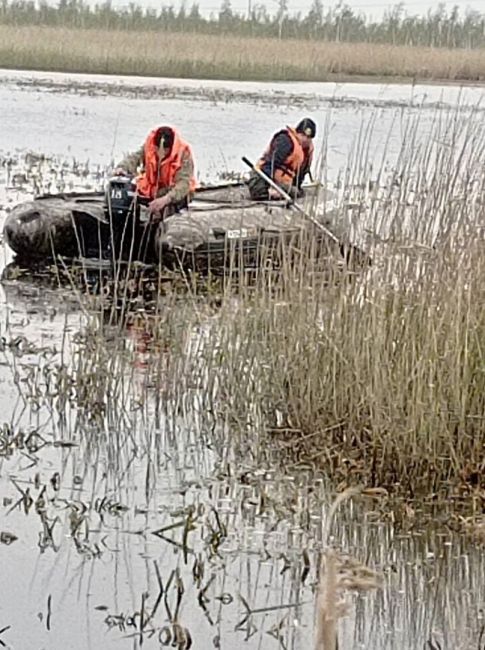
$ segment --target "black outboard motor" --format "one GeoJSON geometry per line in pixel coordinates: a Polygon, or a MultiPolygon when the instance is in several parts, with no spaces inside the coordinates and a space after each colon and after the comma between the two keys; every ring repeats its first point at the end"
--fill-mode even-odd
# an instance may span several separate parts
{"type": "Polygon", "coordinates": [[[132,257],[132,253],[139,237],[145,218],[147,205],[149,200],[137,195],[135,184],[132,177],[121,175],[109,179],[105,191],[105,213],[109,226],[109,230],[107,246],[109,252],[115,254],[116,260],[128,256],[132,257]]]}
{"type": "Polygon", "coordinates": [[[123,222],[132,209],[136,195],[136,187],[131,177],[121,175],[110,178],[107,183],[105,191],[106,213],[111,215],[112,223],[118,225],[119,221],[123,222]]]}

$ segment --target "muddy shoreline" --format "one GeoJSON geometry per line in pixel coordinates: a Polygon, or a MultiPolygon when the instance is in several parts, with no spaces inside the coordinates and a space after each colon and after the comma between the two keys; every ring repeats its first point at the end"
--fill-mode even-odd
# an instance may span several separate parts
{"type": "MultiPolygon", "coordinates": [[[[428,98],[422,89],[428,87],[438,89],[467,89],[480,92],[484,86],[479,84],[439,81],[418,83],[412,79],[400,78],[394,83],[385,78],[355,77],[328,79],[320,83],[295,81],[279,82],[264,81],[258,82],[233,81],[237,88],[231,88],[230,79],[200,79],[160,78],[137,76],[122,76],[87,74],[81,71],[73,73],[50,71],[10,70],[3,68],[0,72],[8,85],[27,92],[34,90],[65,95],[152,100],[174,100],[204,102],[216,106],[232,103],[250,104],[256,106],[267,106],[300,108],[304,110],[317,110],[323,108],[351,108],[367,107],[395,109],[412,107],[431,109],[442,109],[454,103],[455,99],[428,98]],[[412,90],[406,97],[395,98],[351,96],[353,87],[357,89],[362,85],[370,87],[400,87],[412,90]],[[343,96],[340,91],[344,88],[348,89],[349,96],[343,96]],[[333,95],[326,89],[335,88],[333,95]],[[54,78],[49,78],[48,74],[54,74],[54,78]],[[306,88],[315,89],[309,93],[306,88]]],[[[469,110],[485,110],[476,103],[469,110]]]]}

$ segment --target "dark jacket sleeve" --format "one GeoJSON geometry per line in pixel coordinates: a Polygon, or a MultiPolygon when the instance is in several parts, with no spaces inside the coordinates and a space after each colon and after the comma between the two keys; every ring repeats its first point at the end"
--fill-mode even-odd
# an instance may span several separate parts
{"type": "Polygon", "coordinates": [[[267,161],[262,165],[262,171],[273,179],[274,173],[277,169],[285,170],[285,162],[293,150],[293,143],[289,135],[285,132],[281,132],[274,137],[271,147],[271,155],[267,161]]]}

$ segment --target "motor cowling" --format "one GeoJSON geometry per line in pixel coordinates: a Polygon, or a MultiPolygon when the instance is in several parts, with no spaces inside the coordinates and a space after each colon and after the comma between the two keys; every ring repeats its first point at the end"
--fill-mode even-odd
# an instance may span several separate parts
{"type": "Polygon", "coordinates": [[[148,215],[148,205],[151,199],[138,195],[133,177],[120,175],[109,179],[105,189],[105,213],[108,226],[105,230],[106,244],[105,249],[117,259],[136,258],[141,258],[140,247],[143,242],[146,249],[148,235],[146,231],[149,220],[148,215]]]}
{"type": "Polygon", "coordinates": [[[124,176],[116,176],[108,180],[105,191],[105,208],[112,221],[115,222],[119,220],[123,221],[134,208],[136,193],[136,186],[132,177],[124,176]]]}

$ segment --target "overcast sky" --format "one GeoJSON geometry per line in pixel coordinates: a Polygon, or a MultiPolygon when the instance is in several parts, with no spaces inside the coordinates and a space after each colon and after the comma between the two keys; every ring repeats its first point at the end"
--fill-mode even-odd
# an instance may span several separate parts
{"type": "MultiPolygon", "coordinates": [[[[380,18],[386,10],[398,4],[397,0],[348,0],[347,4],[356,10],[365,14],[372,18],[380,18]]],[[[437,0],[411,0],[403,3],[407,14],[424,14],[430,9],[436,8],[439,4],[437,0]]],[[[442,3],[449,10],[455,5],[459,6],[463,11],[468,7],[485,13],[485,0],[446,0],[442,3]]],[[[223,0],[195,0],[203,14],[217,13],[223,0]]],[[[294,13],[300,12],[306,14],[312,3],[312,0],[288,0],[289,12],[294,13]]],[[[134,0],[136,4],[144,6],[158,7],[171,4],[176,8],[180,6],[182,0],[134,0]]],[[[278,6],[278,0],[250,0],[253,6],[257,4],[264,4],[270,12],[278,6]]],[[[233,9],[239,11],[247,11],[249,0],[231,0],[233,9]]],[[[323,0],[324,9],[337,6],[337,0],[323,0]]],[[[112,6],[125,6],[129,5],[129,0],[112,0],[112,6]]],[[[193,0],[185,0],[185,4],[189,7],[193,4],[193,0]]],[[[90,0],[93,4],[103,0],[90,0]]]]}

